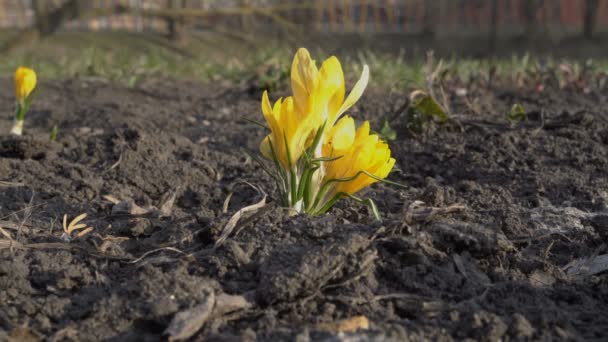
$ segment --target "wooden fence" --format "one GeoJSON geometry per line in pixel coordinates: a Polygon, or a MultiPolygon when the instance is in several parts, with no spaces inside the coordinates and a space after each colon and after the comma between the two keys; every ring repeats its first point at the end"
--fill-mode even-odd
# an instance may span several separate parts
{"type": "MultiPolygon", "coordinates": [[[[535,31],[563,34],[582,32],[586,21],[593,20],[592,31],[604,31],[608,29],[608,0],[281,0],[86,0],[87,7],[91,14],[65,21],[61,29],[151,31],[166,35],[178,25],[189,30],[203,30],[210,27],[223,26],[238,31],[285,29],[331,32],[419,33],[430,32],[440,35],[459,34],[519,34],[535,31]],[[585,11],[589,6],[595,6],[591,11],[585,11]]],[[[0,28],[30,28],[36,20],[36,11],[53,11],[68,0],[0,0],[0,28]]]]}

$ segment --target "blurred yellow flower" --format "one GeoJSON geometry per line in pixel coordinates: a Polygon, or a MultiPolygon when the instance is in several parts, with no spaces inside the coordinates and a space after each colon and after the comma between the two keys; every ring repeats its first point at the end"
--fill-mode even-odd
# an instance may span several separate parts
{"type": "Polygon", "coordinates": [[[14,76],[15,88],[15,94],[16,98],[19,103],[23,103],[28,96],[29,96],[36,86],[37,80],[36,73],[31,69],[24,67],[19,67],[16,71],[14,76]]]}
{"type": "Polygon", "coordinates": [[[11,130],[11,134],[22,135],[25,115],[29,108],[31,101],[30,96],[32,92],[36,87],[37,79],[36,73],[31,69],[24,67],[19,67],[16,71],[14,76],[15,88],[15,96],[17,101],[15,117],[15,121],[11,130]]]}

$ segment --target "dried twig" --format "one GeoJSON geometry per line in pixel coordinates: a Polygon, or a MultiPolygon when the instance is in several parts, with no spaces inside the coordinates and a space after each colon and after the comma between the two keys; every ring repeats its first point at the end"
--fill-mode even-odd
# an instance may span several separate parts
{"type": "Polygon", "coordinates": [[[24,186],[24,184],[22,183],[14,182],[4,181],[0,181],[0,186],[13,187],[17,187],[24,186]]]}
{"type": "Polygon", "coordinates": [[[16,240],[19,241],[21,237],[23,229],[23,227],[30,218],[32,213],[34,196],[35,196],[35,193],[33,192],[29,202],[25,209],[24,210],[24,215],[22,220],[17,231],[16,240]]]}

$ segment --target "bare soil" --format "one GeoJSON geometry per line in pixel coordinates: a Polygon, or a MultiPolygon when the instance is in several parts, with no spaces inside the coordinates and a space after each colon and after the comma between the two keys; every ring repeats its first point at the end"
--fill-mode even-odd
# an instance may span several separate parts
{"type": "MultiPolygon", "coordinates": [[[[165,331],[177,313],[199,308],[213,296],[216,305],[191,340],[336,340],[341,335],[320,325],[362,315],[369,319],[370,329],[345,333],[356,340],[602,340],[608,336],[608,274],[583,263],[608,253],[608,102],[601,92],[546,88],[542,93],[526,88],[469,88],[467,97],[451,96],[452,123],[432,126],[422,137],[409,134],[400,115],[393,122],[398,138],[390,142],[399,168],[389,178],[408,186],[404,189],[378,184],[361,194],[375,199],[384,219],[376,223],[367,207],[345,200],[323,217],[290,216],[273,202],[274,186],[270,178],[243,151],[256,152],[264,130],[240,118],[261,120],[258,89],[170,80],[144,80],[132,88],[96,80],[44,81],[26,121],[25,137],[0,136],[0,275],[0,340],[154,341],[167,339],[165,331]],[[246,215],[222,245],[215,245],[226,223],[237,210],[260,201],[264,196],[247,182],[268,192],[268,204],[252,215],[246,215]],[[73,217],[87,212],[86,223],[95,228],[91,233],[67,242],[61,239],[63,214],[73,217]],[[512,103],[521,103],[529,114],[526,121],[511,125],[504,118],[512,103]],[[219,298],[240,298],[242,305],[218,312],[219,298]],[[54,124],[60,128],[56,143],[51,143],[48,137],[54,124]]],[[[396,110],[403,103],[404,93],[370,89],[351,114],[379,128],[382,117],[396,110]]],[[[10,92],[0,93],[0,132],[9,132],[13,102],[10,92]]],[[[0,89],[11,89],[10,79],[2,79],[0,89]]]]}

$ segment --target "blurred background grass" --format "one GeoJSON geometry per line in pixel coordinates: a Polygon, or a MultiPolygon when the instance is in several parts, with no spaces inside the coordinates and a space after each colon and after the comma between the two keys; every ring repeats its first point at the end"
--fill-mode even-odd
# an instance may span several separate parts
{"type": "Polygon", "coordinates": [[[598,73],[608,73],[608,42],[605,38],[608,15],[608,0],[512,0],[462,1],[455,7],[456,2],[415,0],[341,1],[215,1],[199,2],[183,0],[97,1],[62,0],[50,1],[24,1],[19,7],[6,0],[0,0],[0,45],[4,48],[0,58],[0,74],[9,76],[19,64],[34,67],[43,79],[79,77],[96,77],[133,85],[144,77],[171,77],[211,82],[225,80],[232,82],[254,81],[269,86],[285,81],[293,53],[298,46],[309,47],[319,61],[333,54],[339,55],[347,75],[353,77],[360,72],[363,62],[371,66],[373,84],[391,88],[406,83],[413,86],[424,85],[429,52],[434,50],[435,62],[441,60],[445,73],[464,80],[477,77],[515,78],[519,75],[531,75],[548,68],[556,69],[563,64],[574,70],[598,73]],[[73,11],[60,17],[59,22],[51,25],[50,17],[71,6],[73,11]],[[587,20],[594,20],[591,33],[587,32],[587,20]],[[285,11],[292,5],[311,5],[285,11]],[[596,10],[589,19],[589,5],[596,10]],[[146,17],[148,25],[140,25],[146,17]]]}

